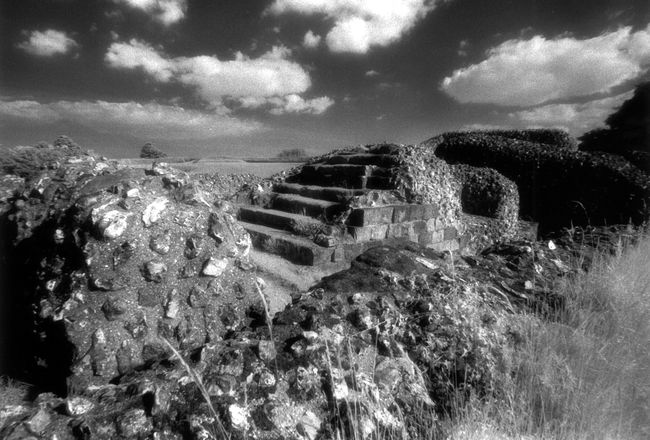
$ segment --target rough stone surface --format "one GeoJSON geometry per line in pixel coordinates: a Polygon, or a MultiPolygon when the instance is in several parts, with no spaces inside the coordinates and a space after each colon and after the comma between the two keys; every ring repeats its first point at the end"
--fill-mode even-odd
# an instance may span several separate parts
{"type": "Polygon", "coordinates": [[[41,177],[29,185],[16,180],[13,193],[4,201],[3,236],[3,253],[7,255],[8,273],[17,274],[10,281],[10,290],[15,292],[17,316],[11,319],[21,323],[17,333],[31,335],[16,346],[18,365],[44,381],[44,386],[60,389],[105,383],[168,353],[154,348],[164,336],[176,347],[199,347],[209,339],[218,339],[226,329],[208,322],[204,310],[208,307],[219,316],[227,306],[233,315],[243,314],[249,304],[261,301],[253,289],[253,275],[239,268],[247,267],[250,239],[231,214],[213,203],[220,201],[217,193],[211,199],[198,183],[182,173],[157,163],[152,170],[132,170],[89,156],[80,156],[78,160],[61,164],[58,168],[41,170],[41,177]],[[210,291],[208,284],[211,279],[219,280],[221,294],[189,299],[192,291],[210,291]],[[202,261],[212,262],[202,270],[208,277],[201,276],[202,261]],[[18,345],[28,356],[20,359],[18,345]],[[204,202],[196,202],[197,193],[204,202]]]}

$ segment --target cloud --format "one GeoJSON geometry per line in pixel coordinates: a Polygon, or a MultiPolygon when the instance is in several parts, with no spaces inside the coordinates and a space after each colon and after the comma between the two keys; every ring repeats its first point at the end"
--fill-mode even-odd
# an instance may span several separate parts
{"type": "Polygon", "coordinates": [[[129,69],[141,68],[146,73],[158,81],[165,82],[170,81],[174,74],[174,68],[173,63],[162,56],[151,46],[137,40],[133,39],[128,43],[112,43],[105,56],[105,60],[109,66],[116,68],[129,69]]]}
{"type": "Polygon", "coordinates": [[[222,61],[214,56],[181,57],[171,58],[167,57],[146,43],[133,39],[127,43],[113,43],[108,49],[105,59],[110,67],[125,69],[141,69],[155,80],[165,83],[174,81],[193,88],[201,98],[215,107],[222,106],[231,101],[247,103],[255,103],[256,107],[260,107],[267,102],[272,104],[279,99],[294,99],[289,97],[307,91],[311,86],[310,76],[300,65],[288,59],[291,53],[286,47],[275,47],[258,58],[252,59],[238,52],[234,60],[222,61]]]}
{"type": "Polygon", "coordinates": [[[532,106],[547,102],[608,92],[614,87],[644,74],[650,65],[650,24],[646,29],[632,33],[630,26],[596,37],[582,40],[571,37],[566,37],[549,40],[540,35],[527,40],[516,39],[507,41],[489,51],[485,61],[455,71],[443,80],[441,89],[461,103],[487,103],[509,106],[532,106]]]}
{"type": "Polygon", "coordinates": [[[592,129],[604,126],[604,120],[612,113],[625,101],[632,97],[633,91],[614,96],[595,100],[584,103],[564,104],[550,104],[531,109],[510,113],[509,117],[528,127],[553,127],[564,128],[576,136],[592,129]]]}
{"type": "Polygon", "coordinates": [[[154,19],[167,26],[175,23],[183,19],[187,10],[187,0],[114,0],[116,3],[126,5],[132,8],[138,9],[145,12],[153,17],[154,19]]]}
{"type": "Polygon", "coordinates": [[[379,75],[380,73],[378,71],[374,70],[369,70],[365,72],[365,76],[370,77],[374,77],[379,75]]]}
{"type": "Polygon", "coordinates": [[[52,56],[60,54],[65,54],[79,45],[64,32],[50,29],[43,32],[37,31],[33,31],[29,33],[25,33],[29,39],[18,44],[17,47],[33,55],[40,56],[52,56]]]}
{"type": "Polygon", "coordinates": [[[178,140],[187,139],[206,139],[224,136],[233,136],[245,134],[262,129],[262,125],[256,122],[237,119],[226,114],[214,112],[210,113],[185,109],[181,107],[152,103],[89,101],[59,101],[48,103],[24,100],[8,101],[0,100],[0,115],[29,120],[41,123],[50,123],[67,120],[71,120],[99,131],[108,132],[124,131],[137,136],[149,138],[178,140]]]}
{"type": "Polygon", "coordinates": [[[375,0],[371,1],[351,0],[275,0],[268,10],[271,14],[280,15],[290,13],[296,13],[304,15],[322,15],[334,23],[326,38],[326,42],[329,49],[334,52],[347,52],[363,54],[375,46],[384,47],[398,40],[429,12],[434,8],[437,0],[375,0]]]}
{"type": "Polygon", "coordinates": [[[314,49],[318,47],[321,41],[321,36],[314,34],[310,29],[305,35],[302,43],[304,47],[310,49],[314,49]]]}
{"type": "Polygon", "coordinates": [[[241,107],[251,109],[263,108],[268,108],[271,114],[279,115],[289,113],[322,114],[335,103],[330,97],[320,97],[306,100],[296,94],[291,94],[283,97],[259,98],[243,98],[238,101],[241,107]]]}

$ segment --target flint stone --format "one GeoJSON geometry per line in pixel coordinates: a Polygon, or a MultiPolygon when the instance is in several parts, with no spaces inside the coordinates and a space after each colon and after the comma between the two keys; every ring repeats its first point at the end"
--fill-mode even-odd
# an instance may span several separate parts
{"type": "Polygon", "coordinates": [[[126,438],[145,438],[153,429],[152,422],[146,416],[144,409],[131,409],[124,413],[117,421],[117,429],[122,436],[126,438]]]}
{"type": "Polygon", "coordinates": [[[213,258],[209,258],[204,264],[202,271],[202,275],[213,277],[217,277],[221,275],[226,269],[228,264],[228,260],[224,258],[220,259],[213,258]]]}
{"type": "Polygon", "coordinates": [[[147,324],[145,315],[142,311],[138,311],[135,315],[135,319],[132,321],[126,323],[125,328],[131,335],[135,339],[142,339],[146,335],[147,331],[147,324]]]}
{"type": "Polygon", "coordinates": [[[119,298],[113,297],[109,297],[102,306],[102,310],[107,320],[111,321],[115,320],[126,312],[128,308],[128,304],[123,300],[119,298]]]}
{"type": "Polygon", "coordinates": [[[82,415],[92,410],[94,406],[93,402],[85,398],[81,397],[69,397],[66,401],[66,413],[69,415],[74,417],[82,415]]]}
{"type": "Polygon", "coordinates": [[[162,283],[164,274],[167,270],[167,267],[164,263],[153,261],[148,261],[143,267],[142,273],[146,280],[158,283],[162,283]]]}
{"type": "Polygon", "coordinates": [[[197,235],[193,235],[186,240],[186,246],[184,252],[185,257],[189,259],[193,259],[197,257],[201,254],[203,245],[203,241],[201,237],[197,235]]]}
{"type": "Polygon", "coordinates": [[[96,224],[96,226],[102,236],[107,239],[114,239],[119,237],[124,233],[128,226],[128,217],[132,214],[120,212],[114,209],[103,214],[96,224]]]}
{"type": "Polygon", "coordinates": [[[170,252],[172,238],[169,231],[165,231],[164,233],[152,236],[150,239],[149,245],[150,249],[157,253],[161,255],[165,255],[170,252]]]}
{"type": "Polygon", "coordinates": [[[168,201],[165,197],[159,197],[146,207],[142,215],[142,220],[145,227],[149,228],[160,220],[162,214],[166,208],[168,201]]]}

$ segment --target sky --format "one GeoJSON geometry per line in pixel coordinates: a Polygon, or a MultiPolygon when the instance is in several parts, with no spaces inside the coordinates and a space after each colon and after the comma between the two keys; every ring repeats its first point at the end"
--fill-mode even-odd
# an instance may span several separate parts
{"type": "Polygon", "coordinates": [[[377,142],[418,143],[445,131],[499,128],[560,127],[576,136],[602,125],[607,116],[630,97],[636,85],[650,79],[650,0],[49,0],[0,0],[0,144],[5,147],[53,140],[62,133],[70,136],[83,146],[111,157],[137,157],[143,143],[150,142],[172,155],[201,156],[270,157],[287,148],[302,148],[313,154],[344,146],[377,142]]]}

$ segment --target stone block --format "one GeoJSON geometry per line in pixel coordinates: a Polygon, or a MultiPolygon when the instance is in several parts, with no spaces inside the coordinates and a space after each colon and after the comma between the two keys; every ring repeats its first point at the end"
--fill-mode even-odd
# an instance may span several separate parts
{"type": "Polygon", "coordinates": [[[427,232],[433,232],[439,229],[440,229],[438,224],[439,222],[437,218],[431,218],[427,220],[426,221],[427,232]]]}
{"type": "Polygon", "coordinates": [[[422,220],[417,220],[419,221],[413,221],[412,224],[413,231],[417,234],[421,234],[425,232],[426,232],[427,228],[426,222],[422,220]]]}
{"type": "Polygon", "coordinates": [[[375,224],[362,227],[353,227],[355,226],[348,227],[348,231],[357,242],[363,242],[375,240],[384,240],[387,236],[388,229],[390,225],[386,224],[375,224]]]}
{"type": "Polygon", "coordinates": [[[347,225],[361,227],[369,225],[386,224],[392,223],[394,206],[381,206],[383,207],[359,208],[353,210],[348,218],[347,225]]]}
{"type": "Polygon", "coordinates": [[[421,205],[423,206],[422,220],[427,220],[435,218],[439,215],[439,209],[437,205],[430,204],[421,205]]]}
{"type": "Polygon", "coordinates": [[[444,240],[450,240],[458,238],[459,234],[458,235],[458,230],[454,227],[448,227],[444,229],[444,240]]]}
{"type": "Polygon", "coordinates": [[[389,225],[388,224],[387,238],[400,238],[408,235],[408,224],[400,223],[394,223],[389,225]]]}

